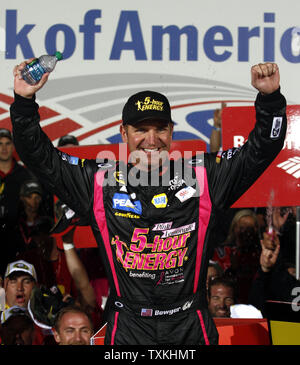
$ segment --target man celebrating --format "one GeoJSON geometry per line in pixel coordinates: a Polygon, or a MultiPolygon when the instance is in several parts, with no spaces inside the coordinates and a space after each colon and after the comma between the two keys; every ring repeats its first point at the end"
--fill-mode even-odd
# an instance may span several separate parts
{"type": "Polygon", "coordinates": [[[47,186],[67,205],[80,216],[89,220],[99,246],[110,282],[110,298],[108,303],[107,324],[105,344],[183,345],[215,344],[219,341],[216,328],[207,308],[206,293],[206,277],[208,261],[211,254],[210,240],[217,216],[236,201],[266,169],[282,148],[286,132],[285,98],[281,95],[279,87],[279,71],[276,64],[269,63],[252,66],[252,84],[259,92],[255,103],[257,123],[243,147],[229,150],[219,154],[202,154],[186,161],[183,157],[174,161],[168,155],[172,139],[173,124],[169,102],[164,95],[151,91],[142,91],[130,97],[124,107],[120,132],[131,153],[131,163],[111,161],[100,163],[93,160],[80,160],[59,151],[55,148],[39,126],[38,106],[35,101],[35,94],[46,82],[49,74],[45,74],[37,85],[31,86],[21,79],[20,72],[25,66],[25,62],[14,68],[14,80],[15,100],[11,107],[11,115],[16,148],[22,159],[47,186]],[[153,185],[153,174],[157,179],[153,185]]]}
{"type": "Polygon", "coordinates": [[[8,264],[5,274],[4,286],[6,295],[6,308],[9,308],[13,306],[18,306],[22,307],[27,308],[28,303],[33,288],[37,283],[37,277],[35,269],[33,265],[23,260],[19,260],[8,264]]]}

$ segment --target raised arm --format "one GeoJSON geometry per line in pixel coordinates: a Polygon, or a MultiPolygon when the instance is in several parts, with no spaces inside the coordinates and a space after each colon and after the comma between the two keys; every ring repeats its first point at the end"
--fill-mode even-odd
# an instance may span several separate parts
{"type": "Polygon", "coordinates": [[[251,83],[259,92],[255,101],[256,117],[256,123],[254,128],[250,133],[247,141],[242,147],[229,149],[216,158],[215,154],[206,154],[205,164],[207,168],[210,190],[210,194],[213,204],[220,209],[225,209],[232,205],[258,178],[268,167],[282,149],[284,142],[287,124],[286,113],[286,101],[280,90],[280,79],[278,65],[271,63],[266,63],[253,66],[251,69],[251,83]]]}
{"type": "Polygon", "coordinates": [[[75,283],[75,285],[79,292],[81,304],[82,304],[86,307],[87,306],[92,309],[96,309],[96,298],[94,290],[90,282],[86,269],[80,259],[76,251],[75,247],[73,243],[73,238],[74,232],[76,228],[74,226],[67,234],[63,236],[63,243],[66,260],[69,271],[75,283]]]}

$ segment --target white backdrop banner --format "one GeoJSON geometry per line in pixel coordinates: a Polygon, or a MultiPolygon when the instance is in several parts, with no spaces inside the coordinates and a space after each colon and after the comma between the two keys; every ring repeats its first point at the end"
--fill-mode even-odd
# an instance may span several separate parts
{"type": "Polygon", "coordinates": [[[139,90],[153,90],[165,93],[169,98],[172,108],[175,125],[174,139],[192,139],[199,138],[205,141],[209,150],[209,138],[212,128],[214,109],[219,108],[223,100],[228,106],[253,105],[256,94],[250,83],[250,69],[252,65],[263,62],[277,62],[281,73],[281,87],[290,104],[297,104],[300,100],[298,89],[300,84],[300,1],[281,2],[252,0],[248,2],[233,0],[222,2],[218,0],[203,1],[189,0],[182,2],[171,0],[152,0],[104,1],[88,0],[82,2],[62,0],[53,0],[49,5],[44,2],[12,0],[8,2],[2,1],[0,7],[0,58],[1,72],[0,95],[0,127],[10,127],[8,110],[13,96],[13,83],[12,70],[14,65],[26,59],[44,54],[54,54],[57,50],[63,52],[64,60],[58,63],[47,84],[37,95],[37,100],[41,107],[42,126],[55,144],[60,136],[67,133],[75,135],[82,144],[115,143],[120,141],[119,126],[121,118],[122,107],[130,95],[139,90]]]}

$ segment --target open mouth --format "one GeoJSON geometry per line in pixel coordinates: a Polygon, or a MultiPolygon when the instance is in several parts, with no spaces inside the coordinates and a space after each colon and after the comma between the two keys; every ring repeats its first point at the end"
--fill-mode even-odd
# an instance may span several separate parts
{"type": "Polygon", "coordinates": [[[25,301],[25,295],[23,294],[18,294],[16,297],[16,302],[19,304],[23,304],[25,301]]]}

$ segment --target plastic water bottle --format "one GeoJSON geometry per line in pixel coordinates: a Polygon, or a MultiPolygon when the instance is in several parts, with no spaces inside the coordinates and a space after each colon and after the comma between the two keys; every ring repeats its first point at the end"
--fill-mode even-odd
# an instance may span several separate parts
{"type": "Polygon", "coordinates": [[[42,77],[44,73],[53,71],[56,65],[57,61],[61,60],[62,59],[62,55],[60,52],[56,52],[55,55],[43,55],[38,58],[36,58],[33,60],[28,64],[26,66],[22,71],[21,73],[23,78],[28,84],[33,85],[39,82],[42,77]]]}

